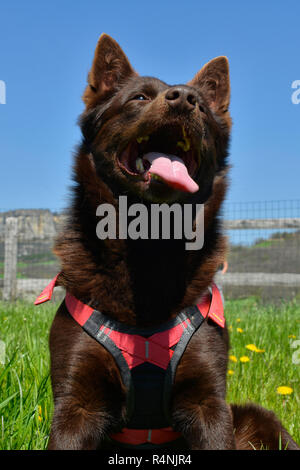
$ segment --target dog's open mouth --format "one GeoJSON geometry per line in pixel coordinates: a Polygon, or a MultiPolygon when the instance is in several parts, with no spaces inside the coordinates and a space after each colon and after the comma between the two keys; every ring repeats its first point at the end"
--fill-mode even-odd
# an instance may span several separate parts
{"type": "Polygon", "coordinates": [[[131,175],[148,182],[153,180],[162,182],[178,190],[193,193],[199,190],[198,184],[193,179],[197,172],[200,163],[199,150],[188,135],[183,127],[175,128],[173,126],[162,128],[149,135],[140,136],[130,142],[120,154],[118,158],[118,162],[121,169],[131,175]]]}

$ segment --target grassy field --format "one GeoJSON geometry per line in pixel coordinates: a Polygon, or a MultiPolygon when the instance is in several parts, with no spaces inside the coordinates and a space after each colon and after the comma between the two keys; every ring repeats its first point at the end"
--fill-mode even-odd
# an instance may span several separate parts
{"type": "MultiPolygon", "coordinates": [[[[228,401],[238,403],[253,401],[275,411],[294,438],[300,443],[299,364],[300,356],[293,347],[293,342],[300,339],[300,303],[286,303],[279,307],[260,306],[255,299],[246,299],[226,302],[226,313],[227,323],[231,332],[231,346],[228,376],[228,401]],[[283,386],[289,387],[293,390],[291,394],[282,395],[277,392],[277,388],[283,386]],[[246,345],[255,345],[256,351],[249,350],[246,345]]],[[[0,339],[6,344],[6,356],[4,364],[0,364],[0,449],[43,449],[47,446],[51,416],[53,409],[49,373],[48,332],[57,305],[50,303],[38,307],[22,302],[11,304],[0,302],[0,339]]]]}

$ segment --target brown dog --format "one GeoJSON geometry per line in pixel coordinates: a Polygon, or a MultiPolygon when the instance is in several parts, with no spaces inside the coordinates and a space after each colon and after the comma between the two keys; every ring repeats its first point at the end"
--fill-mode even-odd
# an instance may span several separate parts
{"type": "MultiPolygon", "coordinates": [[[[171,86],[155,78],[138,76],[118,44],[107,35],[101,35],[83,98],[86,108],[80,120],[83,140],[75,159],[73,201],[67,225],[56,244],[55,251],[61,261],[62,269],[57,282],[74,298],[98,311],[107,319],[128,329],[159,329],[161,325],[173,320],[186,308],[194,305],[207,294],[215,273],[224,258],[226,243],[220,230],[218,213],[226,192],[227,155],[231,122],[228,109],[230,92],[228,62],[224,56],[210,61],[187,85],[171,86]],[[199,250],[186,250],[184,241],[171,235],[170,239],[99,239],[96,234],[97,221],[96,211],[99,204],[108,203],[118,210],[118,197],[126,194],[129,204],[143,202],[147,208],[158,202],[185,204],[204,204],[205,231],[204,246],[199,250]]],[[[181,436],[163,445],[192,449],[244,449],[261,448],[278,449],[280,434],[283,447],[293,448],[297,446],[272,413],[253,405],[242,407],[228,406],[225,401],[228,342],[227,330],[206,318],[190,339],[177,367],[169,405],[169,426],[181,436]]],[[[70,314],[65,302],[60,307],[53,322],[50,338],[52,382],[55,406],[49,449],[101,449],[119,446],[109,438],[128,426],[128,390],[114,356],[80,326],[70,314]]],[[[153,369],[149,366],[143,380],[150,385],[153,369]]],[[[145,398],[144,409],[149,406],[145,398]]]]}

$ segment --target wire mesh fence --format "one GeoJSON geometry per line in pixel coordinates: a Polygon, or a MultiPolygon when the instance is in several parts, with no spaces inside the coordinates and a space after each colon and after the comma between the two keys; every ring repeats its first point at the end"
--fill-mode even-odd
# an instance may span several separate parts
{"type": "Polygon", "coordinates": [[[227,260],[228,268],[224,281],[224,287],[227,297],[236,297],[254,295],[267,299],[286,299],[299,296],[300,290],[300,200],[280,201],[247,202],[225,204],[223,212],[230,247],[227,260]]]}
{"type": "Polygon", "coordinates": [[[59,231],[64,219],[64,215],[57,212],[46,210],[32,209],[34,210],[20,210],[0,212],[0,288],[2,291],[2,298],[9,300],[13,298],[26,297],[31,298],[46,286],[48,280],[52,279],[59,272],[59,263],[52,250],[55,237],[59,231]],[[15,224],[16,236],[14,236],[14,226],[15,224]]]}
{"type": "MultiPolygon", "coordinates": [[[[252,295],[268,300],[288,299],[300,296],[300,199],[290,201],[279,201],[236,203],[226,203],[223,208],[224,227],[229,239],[229,250],[223,274],[218,272],[217,280],[222,283],[226,297],[245,297],[252,295]]],[[[54,239],[64,222],[65,215],[57,211],[33,209],[27,210],[1,211],[0,217],[0,295],[8,300],[21,297],[34,297],[59,270],[59,263],[52,251],[54,239]],[[14,220],[15,228],[9,226],[10,220],[14,220]]]]}

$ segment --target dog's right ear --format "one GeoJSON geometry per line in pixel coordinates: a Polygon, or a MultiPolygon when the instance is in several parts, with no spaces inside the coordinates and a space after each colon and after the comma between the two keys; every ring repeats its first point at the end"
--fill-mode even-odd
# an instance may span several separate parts
{"type": "Polygon", "coordinates": [[[115,92],[122,83],[131,76],[138,75],[133,69],[128,59],[121,48],[116,41],[106,34],[102,34],[99,39],[96,49],[92,66],[88,76],[88,84],[83,95],[83,100],[87,108],[91,107],[97,100],[101,100],[107,98],[115,92]]]}

